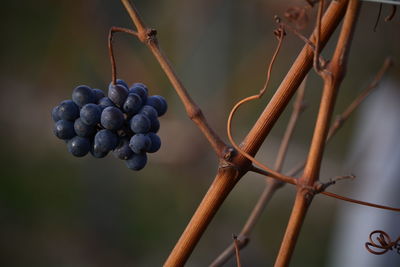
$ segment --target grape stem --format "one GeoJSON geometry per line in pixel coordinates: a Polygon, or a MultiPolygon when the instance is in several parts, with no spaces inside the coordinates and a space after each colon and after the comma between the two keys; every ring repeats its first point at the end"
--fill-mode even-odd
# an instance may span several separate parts
{"type": "Polygon", "coordinates": [[[113,39],[114,33],[119,32],[127,33],[136,37],[138,37],[138,33],[137,32],[130,29],[118,27],[112,27],[109,32],[108,39],[108,47],[111,65],[112,75],[112,84],[115,85],[116,85],[117,73],[116,66],[116,62],[114,53],[113,48],[113,39]]]}

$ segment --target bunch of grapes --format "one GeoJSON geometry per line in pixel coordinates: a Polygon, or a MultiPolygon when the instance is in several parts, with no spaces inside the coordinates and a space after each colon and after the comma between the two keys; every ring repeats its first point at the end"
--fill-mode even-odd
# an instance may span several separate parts
{"type": "Polygon", "coordinates": [[[55,123],[53,131],[58,138],[66,141],[68,150],[73,156],[82,157],[90,152],[95,158],[104,158],[111,150],[116,157],[125,161],[128,168],[134,170],[141,170],[147,164],[147,153],[153,153],[159,150],[162,142],[157,134],[160,127],[158,118],[167,112],[167,102],[162,96],[156,95],[149,96],[147,87],[141,83],[136,83],[129,87],[123,80],[117,79],[115,84],[110,83],[107,98],[101,89],[93,89],[85,85],[80,85],[73,90],[72,100],[65,100],[52,109],[52,117],[55,123]]]}

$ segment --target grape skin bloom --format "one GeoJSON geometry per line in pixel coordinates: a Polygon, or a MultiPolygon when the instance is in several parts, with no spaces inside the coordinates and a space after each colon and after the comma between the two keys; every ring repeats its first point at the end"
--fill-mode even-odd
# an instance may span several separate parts
{"type": "Polygon", "coordinates": [[[81,111],[80,112],[80,117],[83,122],[88,125],[93,126],[100,122],[101,113],[101,109],[98,105],[91,103],[89,103],[82,107],[81,111]]]}
{"type": "Polygon", "coordinates": [[[96,128],[93,126],[88,125],[83,122],[81,118],[79,118],[75,120],[74,124],[74,128],[75,132],[78,136],[85,137],[90,137],[94,135],[96,131],[96,128]]]}
{"type": "Polygon", "coordinates": [[[69,140],[67,144],[68,151],[73,155],[77,157],[82,157],[86,155],[89,152],[90,148],[90,140],[84,137],[76,136],[75,137],[69,140]]]}
{"type": "Polygon", "coordinates": [[[134,116],[133,116],[131,120],[130,125],[131,130],[135,133],[148,133],[151,127],[151,122],[149,118],[146,115],[142,114],[138,114],[134,116]]]}
{"type": "Polygon", "coordinates": [[[65,100],[61,102],[58,108],[58,116],[59,118],[64,120],[73,121],[77,118],[79,117],[79,107],[71,100],[65,100]]]}
{"type": "Polygon", "coordinates": [[[108,96],[116,106],[121,107],[122,107],[128,95],[128,90],[125,86],[118,84],[110,84],[108,92],[108,96]]]}
{"type": "Polygon", "coordinates": [[[72,95],[72,99],[79,107],[83,107],[85,105],[89,103],[94,103],[95,101],[95,97],[93,92],[91,88],[85,85],[79,85],[81,86],[77,86],[73,91],[72,95]]]}
{"type": "Polygon", "coordinates": [[[111,131],[107,129],[102,129],[104,130],[101,130],[95,135],[94,142],[95,147],[97,152],[108,152],[114,149],[115,149],[118,144],[118,136],[114,133],[111,131]]]}
{"type": "Polygon", "coordinates": [[[101,114],[101,125],[105,128],[111,130],[116,130],[120,129],[123,125],[124,121],[124,116],[120,109],[119,109],[115,107],[106,107],[101,114]]]}
{"type": "Polygon", "coordinates": [[[151,141],[150,137],[144,134],[136,134],[130,139],[129,146],[132,150],[134,153],[138,154],[146,152],[151,148],[151,141]]]}
{"type": "Polygon", "coordinates": [[[147,155],[144,153],[140,153],[142,154],[133,154],[129,159],[125,161],[128,168],[132,170],[138,171],[144,168],[147,162],[147,155]]]}
{"type": "Polygon", "coordinates": [[[55,123],[53,130],[54,133],[59,139],[66,140],[70,139],[76,135],[74,129],[74,123],[64,120],[60,120],[55,123]]]}

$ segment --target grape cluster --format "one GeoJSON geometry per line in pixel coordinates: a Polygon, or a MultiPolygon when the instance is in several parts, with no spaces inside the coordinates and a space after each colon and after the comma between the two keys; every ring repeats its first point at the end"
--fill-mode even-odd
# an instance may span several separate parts
{"type": "Polygon", "coordinates": [[[134,83],[130,88],[123,80],[117,79],[116,84],[110,83],[107,96],[99,89],[93,89],[85,85],[80,85],[73,90],[72,100],[65,100],[52,109],[52,118],[55,123],[53,131],[58,138],[66,141],[68,150],[73,156],[82,157],[90,152],[95,158],[104,158],[111,150],[116,157],[125,161],[128,168],[134,170],[141,170],[147,164],[147,153],[153,153],[159,150],[162,142],[157,134],[160,127],[158,118],[167,112],[167,102],[162,96],[156,95],[149,96],[147,87],[141,83],[134,83]]]}

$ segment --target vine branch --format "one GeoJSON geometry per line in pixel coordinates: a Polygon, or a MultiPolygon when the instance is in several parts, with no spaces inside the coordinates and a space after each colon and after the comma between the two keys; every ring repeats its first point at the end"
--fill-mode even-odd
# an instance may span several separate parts
{"type": "Polygon", "coordinates": [[[137,33],[136,35],[141,42],[147,45],[147,46],[155,57],[171,83],[183,103],[189,118],[197,125],[206,138],[219,158],[228,160],[232,153],[231,149],[227,146],[211,127],[208,123],[206,118],[200,108],[190,96],[180,79],[178,77],[170,63],[160,48],[156,37],[157,31],[147,27],[140,16],[134,5],[128,0],[121,0],[121,1],[128,13],[137,29],[137,33]]]}
{"type": "Polygon", "coordinates": [[[318,181],[321,162],[325,144],[328,132],[329,122],[331,118],[338,89],[345,74],[347,61],[347,57],[353,33],[357,19],[360,4],[358,0],[350,0],[336,47],[332,60],[324,71],[319,74],[323,77],[324,83],[322,97],[312,140],[303,175],[299,180],[295,201],[289,221],[275,264],[275,266],[288,266],[307,211],[312,201],[315,191],[309,189],[314,187],[318,181]]]}

